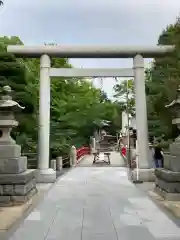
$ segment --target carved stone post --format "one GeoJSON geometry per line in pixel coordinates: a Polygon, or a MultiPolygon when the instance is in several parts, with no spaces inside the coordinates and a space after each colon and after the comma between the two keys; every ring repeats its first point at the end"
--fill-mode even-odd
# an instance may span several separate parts
{"type": "Polygon", "coordinates": [[[61,156],[59,156],[58,158],[57,156],[56,162],[57,168],[56,166],[57,170],[58,171],[62,170],[63,166],[63,160],[61,156]]]}
{"type": "Polygon", "coordinates": [[[70,150],[70,165],[72,166],[76,166],[77,162],[77,154],[76,147],[74,146],[72,146],[70,150]]]}

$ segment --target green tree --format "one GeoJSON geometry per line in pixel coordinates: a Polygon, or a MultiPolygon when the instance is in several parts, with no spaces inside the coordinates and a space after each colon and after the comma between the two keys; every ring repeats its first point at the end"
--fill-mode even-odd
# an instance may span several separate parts
{"type": "Polygon", "coordinates": [[[164,106],[174,100],[176,96],[176,91],[180,83],[180,54],[179,56],[180,50],[180,44],[179,40],[180,36],[180,19],[178,18],[175,24],[168,25],[166,29],[162,31],[161,35],[159,36],[158,45],[175,45],[175,51],[171,54],[161,58],[155,58],[152,66],[146,74],[147,78],[146,88],[148,107],[148,111],[149,127],[151,134],[156,136],[165,135],[166,138],[171,138],[175,136],[174,133],[171,122],[173,113],[172,113],[164,106]]]}
{"type": "Polygon", "coordinates": [[[19,102],[23,106],[25,106],[25,110],[17,115],[17,118],[20,123],[18,127],[13,133],[14,137],[16,137],[18,143],[22,145],[23,150],[29,147],[28,142],[31,141],[34,136],[35,131],[36,127],[36,102],[37,96],[33,88],[34,80],[28,73],[24,65],[12,55],[6,52],[6,45],[10,43],[20,43],[19,39],[14,37],[10,38],[5,37],[0,39],[0,87],[6,85],[10,85],[13,90],[13,96],[15,100],[19,102]],[[32,129],[34,130],[32,133],[32,129]]]}
{"type": "Polygon", "coordinates": [[[114,96],[117,100],[121,106],[122,108],[122,110],[127,110],[127,107],[129,112],[129,113],[133,115],[135,114],[135,98],[134,87],[134,83],[133,79],[128,79],[130,80],[124,80],[119,83],[118,83],[114,85],[114,89],[115,93],[114,96]]]}

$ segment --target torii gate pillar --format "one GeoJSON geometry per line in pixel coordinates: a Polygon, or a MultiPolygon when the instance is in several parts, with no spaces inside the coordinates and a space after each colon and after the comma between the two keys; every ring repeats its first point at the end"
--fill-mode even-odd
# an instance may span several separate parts
{"type": "Polygon", "coordinates": [[[48,55],[45,54],[40,57],[40,78],[39,99],[39,130],[38,135],[39,133],[38,140],[38,167],[37,174],[36,179],[37,177],[37,182],[45,183],[46,181],[47,183],[54,182],[56,179],[56,173],[53,169],[49,168],[49,157],[50,125],[50,76],[49,72],[51,67],[50,58],[48,55]]]}
{"type": "Polygon", "coordinates": [[[140,55],[136,55],[133,59],[134,80],[135,88],[135,97],[136,117],[136,123],[137,135],[138,151],[139,165],[140,169],[148,169],[149,167],[149,160],[147,156],[149,155],[148,144],[148,136],[147,115],[147,111],[145,89],[145,83],[144,64],[144,60],[142,56],[140,55]]]}

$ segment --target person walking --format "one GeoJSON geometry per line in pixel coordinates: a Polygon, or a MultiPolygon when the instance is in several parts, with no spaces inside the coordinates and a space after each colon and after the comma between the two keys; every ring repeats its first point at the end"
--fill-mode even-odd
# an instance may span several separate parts
{"type": "Polygon", "coordinates": [[[123,145],[121,149],[121,152],[122,156],[126,158],[126,154],[127,150],[126,146],[123,145]]]}
{"type": "Polygon", "coordinates": [[[154,157],[155,167],[158,168],[162,168],[163,166],[163,150],[160,145],[159,143],[156,143],[154,147],[154,157]]]}

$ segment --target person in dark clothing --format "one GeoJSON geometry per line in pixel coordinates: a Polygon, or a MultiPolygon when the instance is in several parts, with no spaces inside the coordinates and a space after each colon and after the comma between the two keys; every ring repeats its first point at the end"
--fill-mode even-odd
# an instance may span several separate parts
{"type": "Polygon", "coordinates": [[[156,168],[162,168],[163,166],[163,153],[162,149],[159,144],[156,144],[154,148],[154,159],[156,168]]]}

